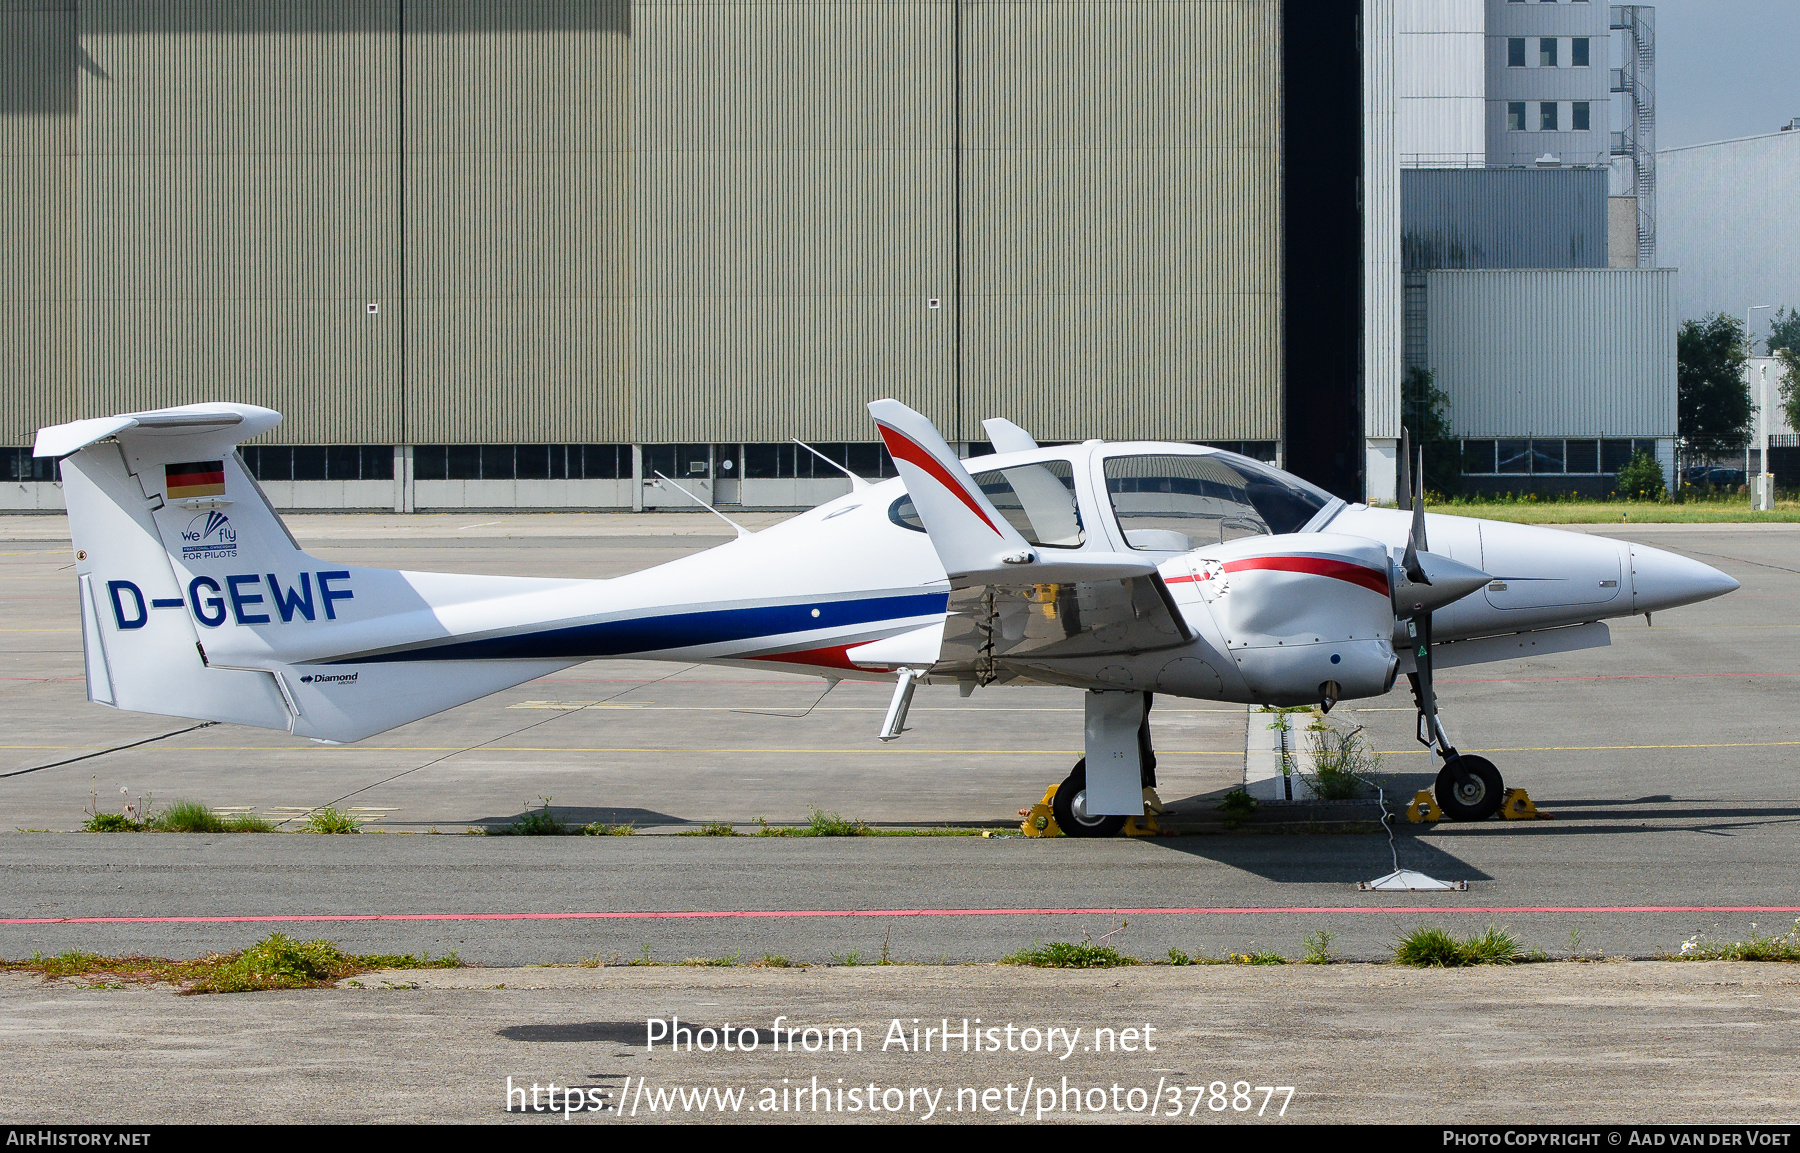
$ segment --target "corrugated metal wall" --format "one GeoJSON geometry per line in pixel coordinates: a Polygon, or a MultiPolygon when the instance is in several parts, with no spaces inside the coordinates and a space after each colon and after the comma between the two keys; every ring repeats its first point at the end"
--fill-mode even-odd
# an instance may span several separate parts
{"type": "Polygon", "coordinates": [[[266,403],[288,415],[271,439],[289,443],[868,440],[867,399],[895,395],[931,415],[954,437],[980,437],[979,418],[1007,414],[1045,438],[1277,439],[1281,377],[1280,0],[1007,0],[590,0],[405,3],[396,0],[0,1],[0,199],[9,357],[0,395],[12,444],[51,420],[210,398],[266,403]]]}
{"type": "MultiPolygon", "coordinates": [[[[1657,261],[1682,270],[1679,305],[1683,319],[1696,319],[1715,312],[1743,317],[1745,308],[1763,304],[1800,308],[1800,131],[1788,131],[1729,141],[1657,152],[1657,261]]],[[[1771,312],[1756,312],[1751,319],[1755,336],[1766,336],[1771,312]]]]}
{"type": "Polygon", "coordinates": [[[1676,430],[1676,269],[1556,270],[1436,271],[1425,273],[1427,304],[1427,360],[1451,402],[1451,424],[1458,435],[1473,437],[1672,437],[1676,430]]]}
{"type": "Polygon", "coordinates": [[[1363,435],[1370,439],[1391,439],[1401,435],[1401,283],[1400,246],[1401,204],[1397,129],[1398,93],[1396,70],[1396,0],[1364,0],[1363,20],[1364,126],[1363,157],[1363,435]]]}
{"type": "Polygon", "coordinates": [[[26,444],[43,419],[69,419],[79,411],[72,389],[74,373],[72,236],[75,111],[74,4],[45,0],[0,0],[0,350],[0,444],[26,444]]]}
{"type": "Polygon", "coordinates": [[[629,315],[631,283],[628,139],[630,6],[623,0],[542,0],[530,3],[452,2],[406,4],[400,98],[403,106],[406,438],[416,443],[609,442],[632,440],[629,315]]]}
{"type": "Polygon", "coordinates": [[[966,3],[963,36],[964,436],[985,416],[1008,416],[1041,437],[1276,438],[1280,435],[1280,4],[1258,0],[1180,4],[1119,0],[1111,3],[966,3]]]}
{"type": "Polygon", "coordinates": [[[1608,172],[1604,169],[1461,169],[1405,170],[1401,178],[1402,260],[1406,270],[1442,268],[1488,269],[1603,268],[1608,266],[1607,229],[1608,172]]]}
{"type": "Polygon", "coordinates": [[[217,398],[269,405],[285,412],[281,440],[385,442],[400,437],[399,192],[397,178],[397,4],[358,0],[297,6],[276,0],[195,7],[119,0],[81,11],[78,130],[80,409],[90,415],[217,398]]]}
{"type": "Polygon", "coordinates": [[[644,0],[633,5],[630,139],[632,152],[633,394],[640,440],[874,439],[864,403],[884,395],[902,399],[947,426],[954,417],[953,6],[935,2],[795,3],[760,0],[729,4],[644,0]]]}

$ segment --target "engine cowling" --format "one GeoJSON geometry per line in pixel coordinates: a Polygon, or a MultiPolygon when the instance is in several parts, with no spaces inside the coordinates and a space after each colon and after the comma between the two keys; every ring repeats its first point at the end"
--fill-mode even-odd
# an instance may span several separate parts
{"type": "Polygon", "coordinates": [[[1292,534],[1274,537],[1254,537],[1197,550],[1187,556],[1194,586],[1213,617],[1254,703],[1295,705],[1383,695],[1392,687],[1399,661],[1391,644],[1395,623],[1392,562],[1385,547],[1365,538],[1326,534],[1292,534]]]}

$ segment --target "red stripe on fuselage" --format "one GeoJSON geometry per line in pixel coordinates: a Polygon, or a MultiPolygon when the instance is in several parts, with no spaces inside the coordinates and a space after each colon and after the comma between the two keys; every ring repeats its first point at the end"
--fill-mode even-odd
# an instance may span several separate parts
{"type": "Polygon", "coordinates": [[[997,535],[1004,536],[964,487],[925,449],[897,430],[877,421],[878,427],[891,456],[908,461],[923,469],[960,500],[997,535]]]}
{"type": "MultiPolygon", "coordinates": [[[[847,656],[847,650],[853,645],[839,645],[791,652],[751,656],[745,659],[805,665],[816,667],[841,669],[853,671],[866,671],[871,668],[881,668],[886,666],[864,666],[853,663],[847,656]]],[[[860,640],[857,644],[869,643],[860,640]]]]}
{"type": "Polygon", "coordinates": [[[1385,574],[1354,563],[1324,558],[1299,556],[1273,556],[1227,561],[1223,567],[1226,573],[1247,570],[1276,570],[1328,577],[1364,587],[1385,597],[1390,595],[1388,580],[1385,574]]]}

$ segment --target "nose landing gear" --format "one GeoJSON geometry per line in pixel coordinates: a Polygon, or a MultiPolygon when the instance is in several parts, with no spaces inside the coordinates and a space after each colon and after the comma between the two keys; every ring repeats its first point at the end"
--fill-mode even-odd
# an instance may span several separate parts
{"type": "Polygon", "coordinates": [[[1434,792],[1439,805],[1446,816],[1455,821],[1479,821],[1488,819],[1498,812],[1504,800],[1505,790],[1501,773],[1491,761],[1479,756],[1459,753],[1450,742],[1438,716],[1428,663],[1421,662],[1421,671],[1407,674],[1418,710],[1416,738],[1444,760],[1437,777],[1434,792]]]}

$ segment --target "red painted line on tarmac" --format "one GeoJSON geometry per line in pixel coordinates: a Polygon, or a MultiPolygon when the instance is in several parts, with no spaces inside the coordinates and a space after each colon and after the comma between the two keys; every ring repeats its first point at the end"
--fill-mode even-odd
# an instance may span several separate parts
{"type": "Polygon", "coordinates": [[[1778,673],[1723,672],[1717,673],[1663,674],[1634,674],[1552,677],[1513,677],[1451,680],[1441,679],[1439,683],[1458,684],[1538,683],[1569,681],[1593,681],[1639,679],[1745,678],[1780,677],[1800,677],[1800,672],[1778,673]]]}
{"type": "Polygon", "coordinates": [[[46,918],[0,918],[0,925],[89,924],[197,924],[315,922],[636,920],[739,919],[1038,916],[1043,915],[1125,915],[1372,914],[1467,913],[1478,914],[1559,913],[1800,913],[1800,906],[1668,906],[1646,905],[1589,906],[1391,906],[1186,907],[1152,908],[1137,907],[952,909],[810,910],[457,913],[320,914],[209,916],[46,918]]]}

